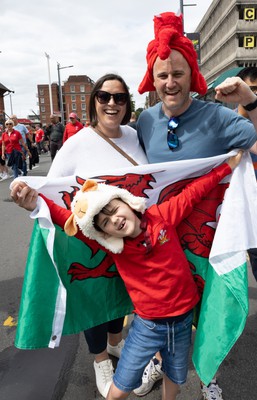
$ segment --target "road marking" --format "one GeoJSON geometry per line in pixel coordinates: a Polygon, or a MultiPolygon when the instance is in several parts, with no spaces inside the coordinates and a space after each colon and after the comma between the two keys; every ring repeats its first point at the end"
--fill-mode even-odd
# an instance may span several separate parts
{"type": "Polygon", "coordinates": [[[6,326],[17,326],[17,322],[14,322],[14,317],[13,319],[10,315],[4,322],[3,325],[6,326]]]}

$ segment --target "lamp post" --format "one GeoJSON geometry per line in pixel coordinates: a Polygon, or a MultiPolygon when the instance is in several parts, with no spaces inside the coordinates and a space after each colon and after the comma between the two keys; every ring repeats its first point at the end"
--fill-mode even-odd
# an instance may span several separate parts
{"type": "Polygon", "coordinates": [[[197,4],[184,4],[184,0],[180,0],[180,11],[182,15],[183,32],[184,34],[184,7],[187,6],[197,6],[197,4]]]}
{"type": "Polygon", "coordinates": [[[58,81],[59,87],[59,100],[61,111],[61,121],[64,126],[64,111],[63,102],[62,87],[60,75],[60,70],[63,69],[68,68],[72,68],[73,66],[74,65],[62,67],[61,68],[60,63],[57,62],[58,81]]]}
{"type": "Polygon", "coordinates": [[[45,51],[45,55],[47,59],[48,71],[49,87],[49,92],[50,108],[50,113],[53,114],[53,103],[52,98],[51,81],[50,70],[50,66],[49,61],[50,57],[45,51]]]}

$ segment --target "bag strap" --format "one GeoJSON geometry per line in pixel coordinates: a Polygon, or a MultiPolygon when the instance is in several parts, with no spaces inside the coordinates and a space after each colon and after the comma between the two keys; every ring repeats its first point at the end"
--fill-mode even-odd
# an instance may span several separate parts
{"type": "Polygon", "coordinates": [[[104,133],[100,131],[99,128],[94,127],[94,128],[91,127],[96,133],[106,141],[117,151],[125,157],[131,164],[136,166],[139,165],[136,161],[132,158],[122,149],[115,143],[109,138],[103,134],[104,133]]]}

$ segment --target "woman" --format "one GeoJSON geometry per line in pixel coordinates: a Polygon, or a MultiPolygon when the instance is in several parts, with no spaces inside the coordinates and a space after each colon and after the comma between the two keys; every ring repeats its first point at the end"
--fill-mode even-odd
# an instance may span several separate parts
{"type": "MultiPolygon", "coordinates": [[[[54,159],[48,175],[50,177],[68,176],[73,174],[85,176],[85,172],[89,176],[96,176],[98,172],[108,169],[120,168],[128,166],[135,161],[139,164],[146,164],[147,160],[142,149],[139,144],[136,131],[130,127],[125,125],[130,121],[131,107],[129,91],[127,85],[121,77],[115,74],[107,74],[99,79],[96,83],[91,94],[89,112],[91,126],[81,130],[64,143],[54,159]],[[122,154],[106,140],[110,141],[126,153],[122,154]],[[132,159],[126,158],[126,154],[132,159]]],[[[94,367],[95,371],[97,388],[102,395],[106,397],[112,380],[113,370],[112,363],[107,353],[119,357],[123,344],[122,335],[123,317],[98,326],[85,331],[85,336],[91,353],[95,355],[94,367]]]]}
{"type": "Polygon", "coordinates": [[[6,156],[8,160],[8,165],[12,167],[14,175],[14,178],[18,177],[19,165],[21,164],[22,169],[22,160],[25,156],[22,150],[21,144],[28,153],[29,157],[31,157],[31,154],[26,144],[22,138],[21,133],[13,128],[14,124],[13,120],[8,119],[5,123],[6,130],[2,136],[2,158],[4,161],[6,156]]]}

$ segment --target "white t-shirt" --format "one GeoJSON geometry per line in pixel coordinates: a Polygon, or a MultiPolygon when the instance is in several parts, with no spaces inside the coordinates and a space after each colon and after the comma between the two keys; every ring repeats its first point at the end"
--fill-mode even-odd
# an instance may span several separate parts
{"type": "MultiPolygon", "coordinates": [[[[92,128],[88,127],[81,130],[73,136],[68,139],[57,153],[48,174],[49,177],[62,177],[76,174],[85,177],[90,177],[116,168],[120,168],[132,165],[125,157],[116,150],[107,142],[95,132],[92,128]]],[[[147,159],[139,143],[136,131],[127,125],[121,126],[122,136],[112,140],[133,159],[139,164],[148,164],[147,159]]]]}

